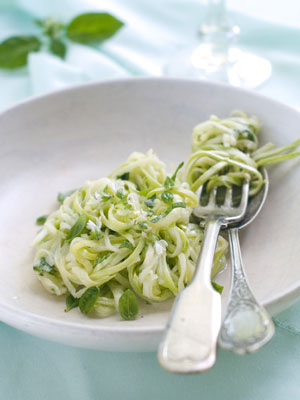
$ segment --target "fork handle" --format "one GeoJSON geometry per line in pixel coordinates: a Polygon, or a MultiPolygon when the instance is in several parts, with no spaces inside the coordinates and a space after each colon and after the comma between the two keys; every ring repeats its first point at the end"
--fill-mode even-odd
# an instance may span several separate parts
{"type": "Polygon", "coordinates": [[[265,308],[260,305],[255,298],[250,288],[244,271],[241,254],[238,235],[238,229],[231,229],[229,232],[229,238],[231,254],[232,268],[232,285],[230,297],[226,313],[222,325],[219,338],[219,344],[224,348],[235,352],[239,354],[243,354],[253,352],[260,348],[271,339],[274,333],[274,325],[265,308]]]}
{"type": "Polygon", "coordinates": [[[194,373],[206,370],[214,365],[216,357],[216,349],[217,339],[221,323],[221,299],[220,294],[213,289],[211,285],[211,270],[219,231],[222,224],[221,220],[209,220],[206,225],[202,244],[193,280],[190,285],[181,292],[176,298],[166,330],[164,338],[159,347],[158,354],[158,359],[161,365],[166,369],[172,372],[183,373],[194,373]]]}

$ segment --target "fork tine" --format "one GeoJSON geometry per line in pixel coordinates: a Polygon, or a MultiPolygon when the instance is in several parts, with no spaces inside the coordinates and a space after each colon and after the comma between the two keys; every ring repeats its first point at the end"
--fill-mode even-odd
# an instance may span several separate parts
{"type": "Polygon", "coordinates": [[[242,194],[241,201],[239,207],[240,212],[243,214],[246,209],[248,203],[249,185],[249,179],[246,179],[242,187],[242,194]]]}
{"type": "Polygon", "coordinates": [[[211,191],[209,198],[208,206],[212,206],[215,205],[216,201],[216,199],[217,187],[214,187],[211,191]]]}
{"type": "Polygon", "coordinates": [[[232,188],[230,187],[228,188],[227,188],[225,197],[224,206],[225,207],[230,207],[232,199],[232,188]]]}
{"type": "Polygon", "coordinates": [[[203,189],[203,185],[199,186],[199,187],[196,192],[197,197],[198,197],[200,203],[200,200],[203,189]]]}

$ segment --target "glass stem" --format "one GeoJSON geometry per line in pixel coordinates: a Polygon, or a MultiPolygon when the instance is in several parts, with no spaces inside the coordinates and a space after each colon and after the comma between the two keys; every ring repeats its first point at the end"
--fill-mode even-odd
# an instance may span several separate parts
{"type": "Polygon", "coordinates": [[[228,17],[226,5],[226,0],[208,0],[208,7],[207,12],[202,25],[200,29],[201,40],[207,43],[213,43],[216,50],[218,49],[226,52],[226,50],[236,36],[239,32],[239,28],[231,23],[228,17]]]}

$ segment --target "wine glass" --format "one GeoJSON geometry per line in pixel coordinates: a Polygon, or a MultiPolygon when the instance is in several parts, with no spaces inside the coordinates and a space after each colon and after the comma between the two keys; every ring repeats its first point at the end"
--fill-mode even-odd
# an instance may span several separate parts
{"type": "Polygon", "coordinates": [[[204,78],[228,83],[235,86],[251,88],[257,87],[270,77],[272,70],[271,64],[268,60],[242,49],[234,44],[240,32],[239,27],[231,23],[228,17],[226,10],[225,0],[208,0],[208,9],[202,25],[199,31],[199,43],[194,47],[187,48],[175,54],[170,58],[165,66],[165,74],[169,76],[199,78],[204,78]]]}

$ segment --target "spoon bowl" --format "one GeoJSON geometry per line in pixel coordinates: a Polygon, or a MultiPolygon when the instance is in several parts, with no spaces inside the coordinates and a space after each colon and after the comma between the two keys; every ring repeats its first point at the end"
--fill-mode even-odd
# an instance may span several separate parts
{"type": "Polygon", "coordinates": [[[221,328],[218,341],[220,346],[226,349],[242,354],[253,352],[260,348],[271,339],[274,333],[274,325],[266,310],[257,301],[249,286],[243,266],[238,235],[238,230],[247,226],[255,219],[261,210],[265,202],[269,187],[269,181],[267,172],[264,167],[261,171],[264,178],[265,184],[258,194],[249,199],[247,209],[243,218],[239,221],[228,226],[232,268],[232,280],[231,291],[225,316],[221,328]]]}

